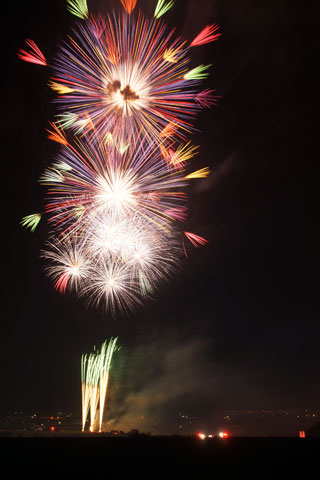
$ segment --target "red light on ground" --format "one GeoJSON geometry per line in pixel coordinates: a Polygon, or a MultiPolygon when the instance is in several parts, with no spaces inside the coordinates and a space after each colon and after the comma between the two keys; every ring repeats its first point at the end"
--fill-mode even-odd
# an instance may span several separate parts
{"type": "Polygon", "coordinates": [[[222,438],[227,438],[229,437],[229,433],[225,432],[219,432],[219,437],[222,438]]]}
{"type": "Polygon", "coordinates": [[[199,438],[203,440],[207,437],[206,436],[204,433],[199,433],[197,434],[198,438],[199,438]]]}
{"type": "Polygon", "coordinates": [[[299,431],[299,437],[301,438],[305,438],[305,431],[299,431]]]}
{"type": "Polygon", "coordinates": [[[50,429],[52,432],[55,431],[55,427],[53,426],[51,426],[50,429]]]}

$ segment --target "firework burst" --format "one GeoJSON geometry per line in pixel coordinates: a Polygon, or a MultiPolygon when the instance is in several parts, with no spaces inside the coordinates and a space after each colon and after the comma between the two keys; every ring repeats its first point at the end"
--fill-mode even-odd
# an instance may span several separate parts
{"type": "Polygon", "coordinates": [[[47,243],[47,249],[42,251],[41,255],[51,262],[49,264],[45,269],[47,273],[53,280],[55,289],[64,294],[67,289],[77,291],[83,282],[89,279],[91,275],[92,265],[88,253],[83,244],[72,242],[57,242],[53,240],[47,243]]]}
{"type": "MultiPolygon", "coordinates": [[[[185,189],[190,180],[208,177],[209,167],[189,171],[189,162],[200,151],[186,137],[194,128],[195,115],[200,108],[212,106],[217,102],[212,90],[198,91],[200,82],[207,78],[210,65],[192,66],[189,57],[191,48],[216,40],[220,35],[217,25],[208,25],[189,44],[163,23],[162,16],[175,5],[173,0],[160,0],[155,4],[154,18],[148,19],[141,12],[133,13],[138,0],[120,0],[124,10],[120,16],[115,13],[106,16],[89,14],[86,0],[67,0],[67,9],[80,19],[67,41],[60,45],[58,53],[52,63],[53,73],[48,85],[56,93],[59,112],[48,130],[48,138],[58,143],[60,150],[54,162],[44,170],[38,181],[47,188],[44,212],[26,216],[20,222],[33,232],[44,213],[51,228],[50,240],[41,255],[49,262],[46,271],[58,292],[63,293],[69,290],[87,298],[89,303],[103,305],[110,312],[127,311],[151,297],[161,282],[177,270],[182,250],[186,256],[185,237],[195,247],[206,245],[207,240],[191,232],[182,232],[181,224],[187,218],[187,198],[185,189]],[[71,135],[65,133],[69,128],[71,135]]],[[[92,426],[98,398],[95,357],[89,357],[87,371],[92,372],[90,394],[84,404],[85,412],[90,411],[92,426]]],[[[48,66],[45,56],[32,40],[27,40],[28,50],[20,50],[18,54],[22,60],[48,66]]]]}
{"type": "Polygon", "coordinates": [[[50,264],[44,268],[53,282],[55,289],[62,293],[73,291],[86,298],[89,304],[102,305],[106,310],[115,315],[119,311],[127,312],[138,305],[142,305],[143,300],[152,297],[160,282],[167,279],[177,270],[182,250],[176,233],[168,234],[149,226],[138,217],[125,218],[115,221],[100,213],[94,220],[91,229],[87,228],[85,237],[47,243],[47,248],[42,251],[42,255],[50,264]]]}
{"type": "MultiPolygon", "coordinates": [[[[62,236],[69,236],[79,232],[84,232],[94,224],[95,217],[103,214],[109,218],[109,222],[133,216],[153,225],[157,228],[168,230],[176,217],[169,212],[184,210],[186,196],[183,190],[187,183],[181,170],[173,169],[168,170],[166,163],[157,148],[142,139],[129,146],[124,151],[104,142],[94,143],[87,142],[85,138],[76,138],[75,147],[66,141],[64,134],[60,131],[57,141],[62,144],[61,139],[65,140],[57,161],[51,167],[47,168],[39,180],[44,185],[48,186],[48,194],[46,204],[46,211],[49,215],[49,221],[62,236]],[[57,163],[64,166],[57,169],[57,163]]],[[[181,148],[173,159],[176,164],[186,160],[188,151],[181,148]]]]}
{"type": "MultiPolygon", "coordinates": [[[[94,130],[104,137],[110,131],[117,140],[125,131],[128,139],[141,132],[150,139],[159,138],[160,132],[172,121],[182,133],[192,129],[195,114],[199,108],[199,104],[195,101],[196,90],[199,80],[209,75],[203,71],[208,67],[203,66],[190,70],[188,53],[189,49],[181,38],[174,38],[173,30],[169,31],[162,22],[156,19],[149,20],[140,13],[136,19],[130,15],[99,17],[91,17],[88,21],[80,23],[71,38],[60,47],[60,51],[53,63],[54,73],[50,86],[60,94],[57,101],[64,114],[71,114],[75,116],[72,123],[73,129],[81,129],[88,118],[91,120],[84,127],[86,131],[94,130]]],[[[173,3],[160,1],[156,11],[158,16],[173,3]]]]}

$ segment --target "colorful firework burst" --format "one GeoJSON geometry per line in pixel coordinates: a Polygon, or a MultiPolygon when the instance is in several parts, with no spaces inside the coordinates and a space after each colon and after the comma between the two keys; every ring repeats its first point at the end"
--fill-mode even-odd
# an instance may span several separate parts
{"type": "MultiPolygon", "coordinates": [[[[217,102],[212,90],[198,91],[199,83],[208,76],[209,64],[191,68],[189,54],[191,48],[216,40],[219,36],[217,25],[208,25],[190,43],[177,36],[160,19],[173,5],[175,1],[157,1],[153,19],[148,19],[140,12],[133,14],[137,0],[120,0],[126,12],[106,16],[89,14],[86,0],[67,0],[69,11],[82,20],[62,45],[52,65],[54,73],[48,85],[57,93],[60,112],[48,132],[48,137],[60,144],[60,152],[54,162],[44,171],[39,180],[47,189],[45,212],[51,226],[50,241],[42,254],[50,263],[46,270],[61,294],[70,289],[87,297],[91,303],[102,303],[113,312],[130,309],[152,295],[161,280],[168,277],[176,270],[182,248],[187,256],[184,236],[196,247],[208,243],[205,239],[191,232],[184,232],[182,241],[178,247],[181,228],[177,225],[185,220],[187,213],[185,188],[191,179],[207,177],[210,172],[207,166],[188,174],[188,164],[199,149],[186,140],[187,134],[193,130],[195,115],[200,108],[213,106],[217,102]],[[71,129],[74,138],[70,141],[64,129],[71,129]]],[[[19,50],[19,57],[26,61],[44,65],[49,65],[42,52],[32,40],[27,40],[28,50],[19,50]]],[[[23,217],[21,224],[34,231],[43,214],[36,214],[23,217]]]]}
{"type": "Polygon", "coordinates": [[[174,39],[174,30],[169,31],[162,22],[156,19],[147,19],[140,12],[136,19],[131,15],[96,17],[92,16],[87,21],[82,22],[60,49],[59,53],[53,63],[54,74],[50,86],[60,94],[57,101],[64,115],[73,115],[73,121],[68,123],[77,131],[94,131],[104,138],[110,131],[115,139],[119,139],[125,131],[127,137],[131,138],[141,132],[153,141],[160,138],[161,131],[171,122],[175,124],[176,130],[183,137],[193,126],[195,114],[200,106],[195,98],[199,81],[208,75],[205,71],[209,66],[201,66],[190,70],[187,44],[179,37],[174,39]]]}
{"type": "MultiPolygon", "coordinates": [[[[67,142],[61,148],[57,161],[40,176],[40,182],[48,187],[48,192],[45,210],[49,215],[49,221],[62,236],[73,236],[80,233],[84,235],[91,234],[94,224],[95,217],[104,214],[110,224],[119,219],[134,216],[157,228],[169,230],[171,224],[179,213],[184,213],[186,196],[183,189],[188,183],[181,169],[169,169],[160,152],[154,145],[140,139],[130,146],[122,153],[116,147],[105,142],[88,142],[86,138],[75,138],[75,147],[67,142]],[[63,164],[63,169],[56,167],[63,164]]],[[[180,158],[179,148],[173,162],[177,163],[180,158]]]]}

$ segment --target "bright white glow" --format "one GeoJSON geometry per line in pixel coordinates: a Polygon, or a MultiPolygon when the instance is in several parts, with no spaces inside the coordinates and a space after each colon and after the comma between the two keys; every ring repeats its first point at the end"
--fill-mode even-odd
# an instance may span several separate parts
{"type": "Polygon", "coordinates": [[[69,270],[70,275],[74,275],[78,276],[79,274],[79,267],[78,265],[74,265],[70,267],[69,270]]]}
{"type": "Polygon", "coordinates": [[[104,80],[106,95],[106,101],[121,110],[123,115],[128,116],[132,115],[133,110],[139,110],[143,108],[148,108],[149,103],[148,100],[149,93],[148,78],[140,67],[132,63],[127,64],[123,63],[119,64],[113,65],[104,80]]]}
{"type": "Polygon", "coordinates": [[[81,244],[72,244],[67,241],[66,243],[52,242],[47,242],[49,249],[42,252],[42,256],[52,261],[52,264],[45,268],[49,276],[52,277],[55,283],[55,288],[63,293],[67,288],[77,290],[83,282],[90,277],[92,267],[90,263],[90,259],[88,253],[81,244]]]}
{"type": "Polygon", "coordinates": [[[119,170],[109,172],[105,172],[105,176],[97,178],[97,186],[95,198],[99,205],[104,209],[111,212],[116,215],[124,212],[128,212],[133,208],[136,203],[135,193],[136,193],[138,187],[135,183],[134,176],[127,172],[125,173],[119,170]]]}

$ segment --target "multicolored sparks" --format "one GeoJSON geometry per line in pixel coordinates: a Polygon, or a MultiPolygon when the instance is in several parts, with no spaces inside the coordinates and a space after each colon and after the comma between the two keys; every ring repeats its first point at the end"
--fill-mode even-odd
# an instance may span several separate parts
{"type": "Polygon", "coordinates": [[[105,144],[100,149],[91,144],[90,149],[83,140],[78,139],[77,149],[70,145],[62,146],[60,159],[45,171],[41,178],[41,183],[48,186],[46,213],[58,236],[58,242],[51,240],[42,255],[51,262],[45,270],[53,280],[56,289],[63,293],[67,290],[73,290],[89,298],[90,303],[104,304],[107,309],[115,313],[119,308],[124,311],[151,296],[160,281],[169,277],[176,269],[181,253],[177,234],[171,225],[178,219],[182,219],[185,211],[185,195],[179,191],[186,183],[182,173],[174,170],[169,173],[164,163],[159,161],[159,154],[138,145],[136,151],[127,149],[123,155],[112,146],[105,144]]]}
{"type": "Polygon", "coordinates": [[[129,140],[141,134],[151,141],[158,139],[161,131],[170,123],[175,123],[178,128],[192,130],[192,122],[199,105],[194,98],[194,91],[200,79],[206,77],[199,68],[192,76],[192,71],[188,73],[188,49],[180,38],[173,38],[174,30],[169,31],[158,19],[148,19],[140,13],[135,22],[128,14],[121,17],[111,16],[97,18],[93,16],[87,21],[80,25],[74,35],[63,46],[53,63],[54,73],[50,86],[60,94],[56,101],[63,112],[77,115],[77,120],[69,126],[77,130],[81,122],[90,117],[90,122],[85,125],[84,130],[92,135],[97,132],[101,137],[110,131],[117,144],[122,140],[123,132],[129,140]],[[97,23],[104,34],[97,35],[97,23]]]}
{"type": "MultiPolygon", "coordinates": [[[[46,167],[38,181],[47,188],[44,211],[50,226],[49,240],[41,255],[49,262],[45,269],[53,282],[54,288],[62,294],[72,290],[92,304],[102,305],[110,312],[129,311],[152,296],[163,280],[167,280],[177,269],[184,251],[186,256],[185,236],[195,248],[209,243],[203,237],[186,231],[179,225],[187,219],[187,197],[185,190],[190,180],[206,178],[211,171],[207,166],[190,172],[189,163],[200,150],[187,139],[193,129],[196,114],[201,108],[215,106],[217,98],[210,89],[198,91],[199,83],[210,75],[207,71],[211,65],[203,65],[190,69],[190,53],[194,47],[216,40],[219,36],[217,24],[207,25],[190,44],[163,23],[162,16],[175,5],[173,0],[157,0],[153,18],[147,18],[140,12],[134,12],[138,0],[120,0],[125,12],[105,16],[89,14],[87,0],[67,0],[67,9],[80,19],[72,33],[61,46],[51,64],[53,72],[48,85],[57,94],[58,114],[48,130],[48,138],[59,144],[59,152],[53,163],[46,167]]],[[[100,371],[98,377],[93,354],[84,360],[83,366],[88,386],[84,390],[83,428],[90,408],[92,430],[99,396],[101,412],[105,388],[100,371]]],[[[44,56],[33,40],[27,40],[28,50],[21,50],[17,53],[22,60],[48,66],[44,56]]],[[[23,217],[21,224],[33,232],[43,215],[39,213],[23,217]]]]}

